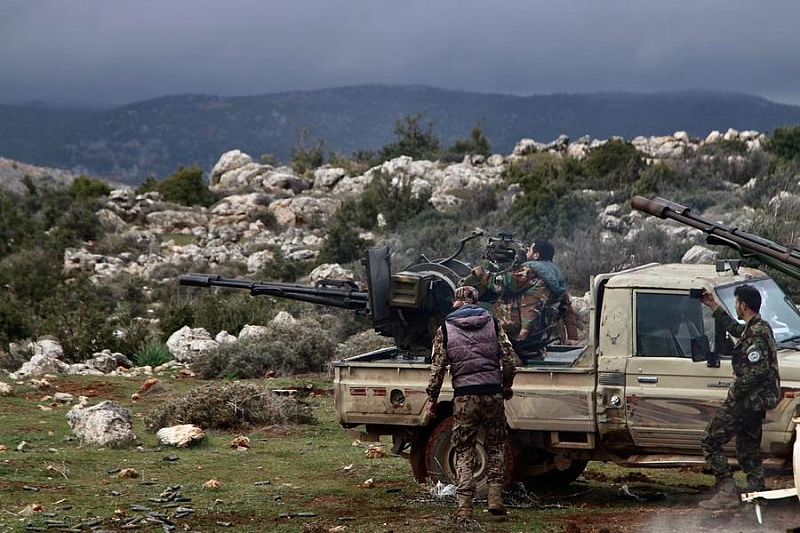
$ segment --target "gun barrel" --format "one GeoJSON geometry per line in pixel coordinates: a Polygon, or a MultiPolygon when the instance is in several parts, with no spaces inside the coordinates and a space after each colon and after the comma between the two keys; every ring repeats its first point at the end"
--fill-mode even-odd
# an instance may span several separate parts
{"type": "Polygon", "coordinates": [[[272,282],[225,278],[218,275],[192,274],[178,276],[180,285],[208,288],[214,286],[229,288],[249,290],[252,296],[266,295],[354,310],[367,310],[368,294],[360,289],[352,282],[326,280],[318,282],[313,286],[300,285],[272,282]]]}
{"type": "Polygon", "coordinates": [[[792,247],[786,247],[759,236],[748,233],[737,228],[730,228],[724,225],[693,214],[689,208],[659,197],[652,200],[638,196],[634,196],[631,201],[632,208],[662,219],[671,219],[702,231],[708,235],[709,244],[724,244],[746,255],[753,255],[763,262],[781,270],[794,277],[800,279],[800,251],[792,247]]]}

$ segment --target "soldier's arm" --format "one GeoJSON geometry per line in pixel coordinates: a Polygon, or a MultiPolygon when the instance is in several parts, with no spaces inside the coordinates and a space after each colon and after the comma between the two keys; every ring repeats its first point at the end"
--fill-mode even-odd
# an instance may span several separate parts
{"type": "Polygon", "coordinates": [[[727,311],[720,306],[719,306],[713,311],[713,316],[717,324],[725,329],[730,334],[735,337],[740,338],[745,330],[746,325],[740,323],[732,318],[727,312],[727,311]]]}
{"type": "Polygon", "coordinates": [[[497,338],[501,356],[502,374],[502,385],[504,389],[511,389],[516,371],[516,362],[517,356],[507,335],[500,324],[495,322],[497,333],[497,338]]]}
{"type": "Polygon", "coordinates": [[[432,403],[436,403],[440,392],[448,362],[442,331],[443,326],[438,329],[433,342],[431,361],[431,371],[429,383],[426,390],[429,399],[432,403]]]}
{"type": "Polygon", "coordinates": [[[735,380],[731,387],[730,392],[731,396],[737,400],[741,400],[760,386],[767,382],[769,374],[769,365],[770,351],[768,343],[763,338],[757,338],[747,350],[745,356],[742,374],[735,380]]]}

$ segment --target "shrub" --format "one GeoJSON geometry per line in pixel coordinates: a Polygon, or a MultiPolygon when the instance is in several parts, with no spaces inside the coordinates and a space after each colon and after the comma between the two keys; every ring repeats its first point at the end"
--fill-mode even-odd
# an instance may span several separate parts
{"type": "Polygon", "coordinates": [[[298,279],[309,274],[314,267],[314,262],[309,260],[301,260],[291,259],[287,257],[277,248],[274,252],[273,260],[265,265],[256,275],[260,279],[270,280],[284,282],[294,282],[298,279]]]}
{"type": "Polygon", "coordinates": [[[463,159],[465,155],[481,155],[488,156],[490,153],[490,144],[488,139],[484,134],[482,127],[479,123],[472,130],[468,139],[456,139],[453,144],[448,147],[445,151],[445,159],[451,161],[459,161],[463,159]]]}
{"type": "Polygon", "coordinates": [[[681,175],[676,172],[667,164],[663,162],[659,162],[651,165],[644,169],[639,177],[633,185],[631,194],[648,196],[666,190],[684,185],[681,175]]]}
{"type": "Polygon", "coordinates": [[[296,174],[301,175],[305,175],[324,163],[324,149],[325,143],[323,139],[310,140],[310,131],[305,129],[300,132],[298,143],[292,150],[291,166],[296,174]]]}
{"type": "Polygon", "coordinates": [[[586,185],[591,188],[607,190],[624,189],[632,184],[639,178],[639,174],[644,165],[641,155],[632,144],[619,140],[611,140],[590,151],[584,163],[588,178],[586,185]]]}
{"type": "Polygon", "coordinates": [[[335,354],[335,359],[343,359],[365,353],[382,348],[393,346],[394,344],[392,339],[387,337],[381,336],[377,333],[371,330],[361,332],[351,336],[337,346],[335,354]]]}
{"type": "Polygon", "coordinates": [[[149,431],[156,431],[161,428],[179,424],[195,424],[205,429],[228,430],[248,429],[257,426],[296,423],[314,423],[314,418],[310,409],[293,398],[278,396],[271,391],[261,386],[239,383],[209,384],[198,387],[183,396],[169,400],[145,416],[145,424],[149,431]]]}
{"type": "Polygon", "coordinates": [[[359,232],[353,224],[341,219],[335,219],[327,234],[326,238],[320,250],[319,257],[319,262],[340,263],[346,263],[357,260],[364,256],[367,246],[367,242],[359,236],[359,232]]]}
{"type": "Polygon", "coordinates": [[[188,206],[198,205],[208,207],[216,201],[216,196],[208,188],[203,179],[203,171],[197,164],[187,167],[181,166],[172,174],[159,181],[152,177],[148,177],[141,186],[137,189],[137,193],[152,191],[158,191],[166,201],[188,206]]]}
{"type": "Polygon", "coordinates": [[[780,157],[786,159],[795,159],[800,157],[800,126],[791,126],[787,127],[778,128],[774,131],[767,144],[767,149],[771,152],[780,157]]]}
{"type": "Polygon", "coordinates": [[[224,343],[214,350],[198,358],[191,366],[201,378],[208,379],[223,377],[248,379],[263,377],[268,370],[273,370],[282,375],[290,375],[323,371],[333,356],[335,349],[335,345],[328,332],[321,328],[319,322],[308,319],[301,319],[291,325],[270,324],[268,333],[261,338],[244,340],[233,343],[224,343]]]}
{"type": "Polygon", "coordinates": [[[137,366],[149,366],[156,367],[172,360],[172,356],[167,346],[163,343],[156,340],[150,340],[140,345],[137,351],[133,354],[133,359],[137,366]]]}
{"type": "Polygon", "coordinates": [[[394,130],[396,141],[386,145],[380,150],[378,159],[382,162],[404,155],[416,159],[434,159],[438,156],[440,148],[440,142],[438,138],[433,132],[433,122],[428,122],[426,127],[422,123],[424,112],[404,117],[396,122],[394,130]]]}
{"type": "Polygon", "coordinates": [[[72,182],[70,189],[70,193],[74,198],[87,199],[92,199],[108,195],[111,191],[111,187],[105,182],[101,180],[89,178],[85,176],[80,176],[72,182]]]}
{"type": "Polygon", "coordinates": [[[737,155],[742,156],[747,154],[747,144],[743,141],[736,139],[731,139],[729,140],[723,140],[713,143],[709,143],[702,146],[699,152],[701,155],[718,156],[724,157],[737,155]]]}

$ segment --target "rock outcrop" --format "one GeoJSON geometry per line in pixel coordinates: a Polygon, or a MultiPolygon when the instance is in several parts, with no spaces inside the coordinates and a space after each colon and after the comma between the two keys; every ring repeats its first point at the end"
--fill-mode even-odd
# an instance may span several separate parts
{"type": "Polygon", "coordinates": [[[92,407],[85,408],[75,407],[66,414],[67,421],[74,434],[86,444],[106,447],[123,447],[131,444],[138,439],[133,432],[131,411],[110,401],[105,401],[92,407]]]}

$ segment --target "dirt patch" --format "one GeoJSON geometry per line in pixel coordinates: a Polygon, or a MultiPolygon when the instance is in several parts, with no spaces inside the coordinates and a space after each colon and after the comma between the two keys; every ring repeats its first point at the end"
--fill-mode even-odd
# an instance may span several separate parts
{"type": "Polygon", "coordinates": [[[105,399],[110,399],[120,395],[120,387],[115,384],[106,382],[84,383],[69,381],[59,381],[57,384],[57,391],[62,392],[69,393],[76,397],[81,396],[85,396],[91,398],[103,397],[105,399]]]}

